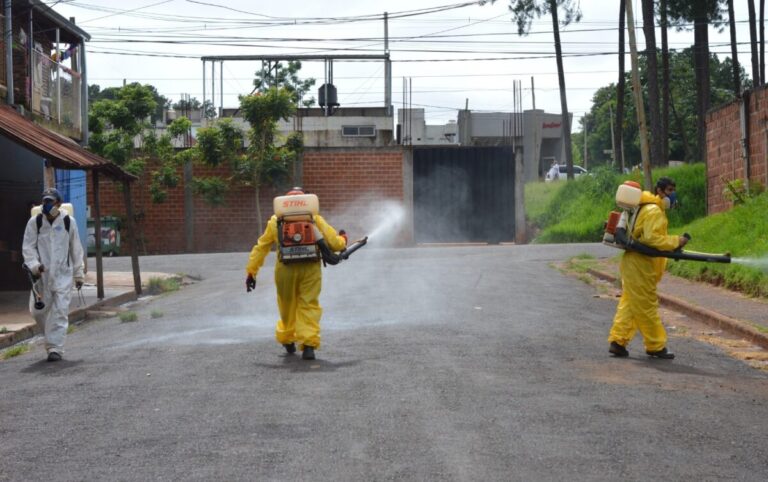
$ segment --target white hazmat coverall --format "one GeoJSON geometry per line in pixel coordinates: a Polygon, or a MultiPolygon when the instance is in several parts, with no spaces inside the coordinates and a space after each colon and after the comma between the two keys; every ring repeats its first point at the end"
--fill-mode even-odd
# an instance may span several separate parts
{"type": "Polygon", "coordinates": [[[68,326],[68,315],[74,280],[82,281],[84,277],[84,257],[75,219],[70,216],[69,233],[66,229],[64,221],[65,213],[61,212],[50,224],[45,214],[38,234],[36,216],[32,216],[28,222],[25,231],[22,250],[25,263],[33,273],[38,274],[40,265],[45,266],[42,275],[42,288],[41,293],[45,307],[37,311],[34,307],[34,295],[30,295],[30,312],[44,332],[46,351],[63,354],[63,345],[68,326]]]}

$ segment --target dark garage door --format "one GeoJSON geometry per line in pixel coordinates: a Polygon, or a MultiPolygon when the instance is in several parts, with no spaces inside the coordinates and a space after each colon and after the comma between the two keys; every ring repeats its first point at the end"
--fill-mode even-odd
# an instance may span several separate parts
{"type": "Polygon", "coordinates": [[[511,147],[416,147],[413,153],[414,234],[416,243],[495,242],[514,241],[514,153],[511,147]]]}

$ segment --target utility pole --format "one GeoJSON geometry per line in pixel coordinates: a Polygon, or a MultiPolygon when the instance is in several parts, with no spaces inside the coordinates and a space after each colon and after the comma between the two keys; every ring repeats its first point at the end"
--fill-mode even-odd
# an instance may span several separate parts
{"type": "MultiPolygon", "coordinates": [[[[614,169],[616,165],[615,140],[614,129],[614,124],[612,108],[611,104],[609,104],[609,115],[611,135],[611,144],[612,148],[611,152],[612,162],[614,169]]],[[[624,167],[622,163],[622,173],[624,173],[624,167]]]]}
{"type": "Polygon", "coordinates": [[[652,191],[652,182],[649,147],[648,140],[648,132],[646,121],[639,76],[638,58],[636,42],[632,2],[628,0],[625,4],[631,56],[632,78],[633,92],[639,127],[641,154],[644,176],[645,188],[652,191]]]}
{"type": "Polygon", "coordinates": [[[584,121],[584,153],[583,166],[586,170],[588,167],[588,157],[587,136],[587,121],[586,116],[585,114],[584,121]]]}

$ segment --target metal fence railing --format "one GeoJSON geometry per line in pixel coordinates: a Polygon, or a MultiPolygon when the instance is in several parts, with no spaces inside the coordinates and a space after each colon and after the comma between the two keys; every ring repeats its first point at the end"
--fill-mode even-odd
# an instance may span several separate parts
{"type": "Polygon", "coordinates": [[[82,132],[81,111],[81,74],[70,69],[52,60],[47,55],[35,50],[32,54],[32,73],[30,110],[79,134],[82,132]]]}

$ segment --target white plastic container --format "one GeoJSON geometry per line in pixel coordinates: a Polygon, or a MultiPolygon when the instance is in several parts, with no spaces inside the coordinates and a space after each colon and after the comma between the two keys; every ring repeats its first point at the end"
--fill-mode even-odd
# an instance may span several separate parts
{"type": "MultiPolygon", "coordinates": [[[[73,217],[74,215],[74,209],[72,203],[62,203],[60,209],[63,213],[73,217]]],[[[31,217],[34,217],[42,212],[42,205],[36,205],[31,210],[31,217]]]]}
{"type": "Polygon", "coordinates": [[[319,214],[319,201],[317,196],[312,194],[280,196],[273,199],[273,206],[275,215],[279,218],[283,218],[288,221],[295,220],[306,220],[309,216],[313,216],[319,214]]]}
{"type": "Polygon", "coordinates": [[[642,191],[639,184],[633,181],[626,181],[618,187],[615,198],[617,206],[622,208],[631,210],[636,208],[639,204],[641,197],[642,191]]]}

